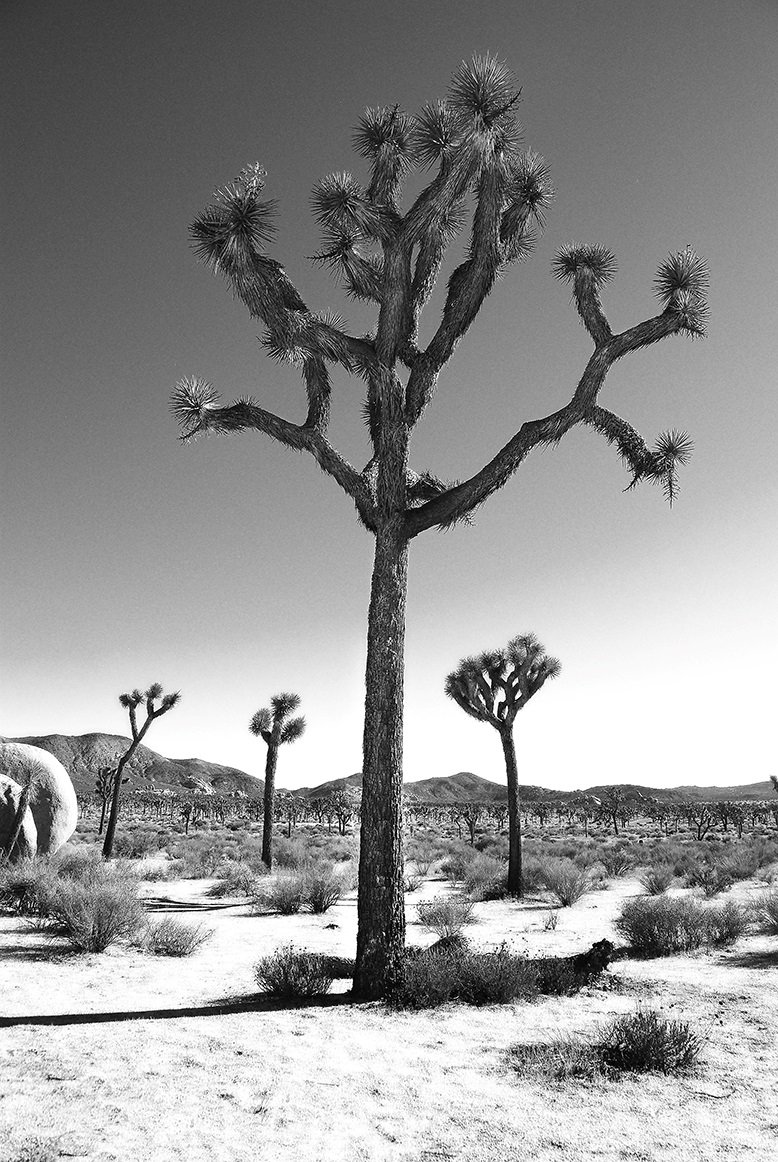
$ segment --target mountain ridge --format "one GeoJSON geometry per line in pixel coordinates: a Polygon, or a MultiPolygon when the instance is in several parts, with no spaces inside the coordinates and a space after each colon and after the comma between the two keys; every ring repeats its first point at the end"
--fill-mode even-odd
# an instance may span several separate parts
{"type": "MultiPolygon", "coordinates": [[[[141,744],[128,765],[132,790],[148,789],[226,793],[239,792],[255,797],[263,794],[264,780],[238,769],[196,758],[169,759],[141,744]]],[[[121,735],[93,732],[75,736],[57,734],[4,738],[0,741],[30,743],[54,754],[71,774],[77,794],[93,794],[97,767],[113,765],[130,744],[130,739],[121,735]]],[[[520,795],[526,798],[550,797],[567,799],[580,795],[600,795],[616,787],[632,795],[676,801],[771,800],[776,794],[769,779],[739,786],[681,785],[667,789],[630,784],[601,784],[573,791],[556,790],[536,785],[520,785],[520,795]]],[[[404,783],[406,790],[418,800],[443,804],[470,799],[486,802],[504,802],[507,798],[507,785],[461,770],[454,775],[425,778],[404,783]]],[[[363,776],[359,772],[308,787],[292,788],[277,787],[279,791],[311,799],[348,787],[361,788],[363,776]]]]}

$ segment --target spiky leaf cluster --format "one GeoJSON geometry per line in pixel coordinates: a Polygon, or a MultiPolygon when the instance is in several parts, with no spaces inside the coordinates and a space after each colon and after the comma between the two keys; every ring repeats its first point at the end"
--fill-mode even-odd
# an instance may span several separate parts
{"type": "Polygon", "coordinates": [[[246,167],[234,181],[214,191],[214,201],[195,219],[190,228],[190,235],[196,252],[201,259],[216,271],[223,269],[227,273],[247,270],[256,256],[262,252],[265,244],[273,239],[275,232],[274,219],[277,204],[272,200],[262,200],[260,194],[264,186],[264,170],[256,163],[246,167]]]}
{"type": "Polygon", "coordinates": [[[269,746],[275,746],[296,741],[304,733],[306,724],[303,715],[291,720],[289,716],[299,707],[300,698],[297,694],[285,692],[272,696],[270,708],[264,707],[255,713],[249,723],[249,731],[257,737],[262,737],[269,746]]]}
{"type": "Polygon", "coordinates": [[[705,336],[709,311],[707,296],[709,284],[709,271],[707,263],[688,245],[684,250],[671,254],[658,270],[654,283],[656,295],[666,310],[677,316],[680,324],[679,329],[692,337],[705,336]]]}
{"type": "Polygon", "coordinates": [[[557,677],[562,669],[558,659],[546,655],[543,647],[534,634],[516,635],[505,648],[487,651],[477,656],[464,659],[456,670],[449,674],[445,683],[445,692],[468,714],[501,730],[511,727],[518,712],[547,680],[557,677]]]}
{"type": "Polygon", "coordinates": [[[612,279],[617,269],[616,259],[610,249],[600,244],[583,244],[571,242],[559,249],[552,266],[554,276],[562,281],[573,281],[577,273],[584,270],[590,274],[596,285],[600,287],[612,279]]]}

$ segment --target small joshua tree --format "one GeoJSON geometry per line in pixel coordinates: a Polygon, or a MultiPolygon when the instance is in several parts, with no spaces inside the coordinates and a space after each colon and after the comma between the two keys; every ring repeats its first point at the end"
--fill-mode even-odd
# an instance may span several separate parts
{"type": "Polygon", "coordinates": [[[271,697],[271,707],[258,710],[251,719],[249,729],[252,734],[263,739],[267,746],[265,773],[262,859],[268,869],[272,869],[272,833],[275,809],[275,777],[279,747],[283,744],[295,742],[305,731],[305,719],[301,716],[293,719],[289,717],[300,705],[300,696],[293,693],[283,693],[271,697]]]}
{"type": "Polygon", "coordinates": [[[102,835],[105,823],[105,818],[108,806],[112,796],[115,774],[115,768],[107,766],[100,766],[98,770],[95,781],[95,793],[101,803],[101,816],[98,831],[98,835],[102,835]]]}
{"type": "Polygon", "coordinates": [[[499,733],[505,758],[508,793],[509,858],[508,890],[511,895],[523,895],[518,779],[513,727],[517,714],[549,678],[557,677],[561,669],[559,661],[545,655],[543,647],[533,634],[523,634],[511,640],[505,649],[487,652],[476,658],[465,659],[446,679],[445,691],[466,713],[493,726],[499,733]]]}
{"type": "Polygon", "coordinates": [[[122,784],[127,781],[123,776],[124,769],[132,758],[148,731],[153,721],[166,713],[181,701],[180,691],[164,695],[162,684],[154,683],[143,693],[137,689],[119,696],[120,705],[128,711],[132,740],[129,747],[119,760],[113,778],[111,805],[102,853],[104,860],[111,857],[119,811],[122,784]],[[146,718],[142,725],[138,726],[137,715],[138,707],[145,703],[146,718]]]}
{"type": "Polygon", "coordinates": [[[402,976],[405,932],[402,836],[404,653],[408,559],[411,542],[420,534],[464,521],[520,469],[532,452],[555,444],[580,423],[592,428],[617,449],[631,473],[631,486],[648,479],[660,483],[672,502],[678,487],[677,469],[690,457],[691,441],[684,433],[668,432],[651,449],[630,423],[599,403],[608,371],[623,358],[674,335],[705,334],[707,266],[690,248],[669,257],[659,268],[655,282],[659,313],[614,334],[600,296],[617,271],[615,255],[603,245],[570,243],[558,251],[553,272],[572,287],[574,304],[594,346],[576,386],[554,390],[555,409],[539,416],[517,416],[514,432],[471,478],[452,484],[410,461],[413,430],[431,407],[447,366],[506,267],[530,255],[553,196],[548,166],[538,154],[523,147],[517,113],[521,90],[510,71],[492,56],[461,63],[444,99],[424,106],[414,117],[394,105],[367,109],[356,128],[355,145],[370,170],[365,183],[345,172],[328,175],[313,189],[313,209],[324,234],[317,260],[342,278],[347,293],[375,308],[375,327],[365,336],[351,334],[338,314],[312,311],[268,246],[273,236],[275,204],[264,196],[266,172],[257,164],[246,167],[191,224],[192,239],[203,261],[223,275],[252,318],[264,323],[263,343],[269,356],[299,367],[307,403],[300,423],[268,411],[247,395],[223,404],[213,386],[197,377],[180,380],[171,402],[185,441],[201,433],[255,431],[310,456],[355,505],[360,522],[376,538],[367,637],[357,950],[354,989],[365,998],[387,995],[402,976]],[[332,368],[363,380],[362,402],[351,394],[348,406],[364,408],[370,446],[363,469],[351,464],[330,442],[328,431],[333,392],[332,368]],[[450,248],[465,231],[466,251],[450,276],[442,305],[433,295],[450,248]],[[403,207],[402,186],[407,174],[433,170],[410,206],[403,207]],[[427,339],[420,322],[424,310],[437,316],[427,339]]]}

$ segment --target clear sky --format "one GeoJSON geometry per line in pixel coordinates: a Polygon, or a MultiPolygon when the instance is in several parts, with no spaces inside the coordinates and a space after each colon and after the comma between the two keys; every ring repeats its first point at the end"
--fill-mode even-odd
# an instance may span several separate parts
{"type": "MultiPolygon", "coordinates": [[[[495,732],[469,718],[443,695],[444,676],[462,658],[532,629],[564,666],[516,721],[521,780],[561,788],[624,780],[653,784],[750,782],[778,772],[776,748],[778,324],[775,284],[778,214],[778,5],[772,0],[500,0],[496,2],[315,0],[212,3],[201,0],[7,0],[2,6],[2,478],[0,734],[127,732],[117,694],[155,680],[184,693],[181,705],[152,728],[147,743],[169,757],[197,756],[261,774],[265,749],[246,729],[252,713],[281,689],[299,691],[309,731],[280,757],[279,782],[294,787],[352,773],[360,768],[365,632],[373,544],[344,496],[312,463],[254,433],[179,444],[167,402],[176,379],[191,372],[213,381],[228,400],[245,392],[294,421],[304,414],[300,378],[264,357],[253,323],[222,282],[196,263],[186,228],[217,186],[257,159],[280,206],[277,256],[311,307],[340,309],[357,333],[370,327],[370,312],[347,301],[329,275],[306,262],[319,243],[308,194],[318,178],[337,169],[364,173],[350,146],[351,130],[365,105],[399,103],[410,112],[445,92],[452,71],[475,52],[498,52],[522,84],[525,140],[549,160],[557,192],[545,234],[531,259],[508,270],[458,350],[414,439],[413,466],[460,479],[477,470],[522,423],[566,403],[590,353],[590,340],[550,268],[556,248],[572,238],[609,245],[620,265],[604,301],[615,331],[656,313],[651,280],[667,253],[691,243],[711,264],[711,337],[700,343],[674,337],[615,366],[601,399],[652,439],[669,427],[688,429],[696,445],[673,510],[651,484],[624,494],[628,478],[613,449],[592,431],[575,429],[554,451],[537,452],[468,527],[425,535],[412,543],[407,637],[406,778],[445,776],[461,769],[502,780],[502,752],[495,732]]],[[[357,383],[340,377],[334,395],[332,439],[360,467],[368,457],[357,383]]]]}

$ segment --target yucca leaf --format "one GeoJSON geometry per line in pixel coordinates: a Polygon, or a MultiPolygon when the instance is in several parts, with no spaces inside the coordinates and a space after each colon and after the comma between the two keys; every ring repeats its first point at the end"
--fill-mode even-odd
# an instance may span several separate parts
{"type": "Polygon", "coordinates": [[[553,275],[562,281],[572,281],[580,268],[585,267],[591,274],[597,286],[602,286],[612,278],[617,268],[615,256],[607,247],[599,244],[582,244],[571,242],[559,249],[552,265],[553,275]]]}

